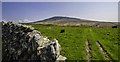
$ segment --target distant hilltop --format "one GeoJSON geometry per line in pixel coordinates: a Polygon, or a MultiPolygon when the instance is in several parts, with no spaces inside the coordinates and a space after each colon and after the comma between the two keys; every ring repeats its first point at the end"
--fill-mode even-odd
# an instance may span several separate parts
{"type": "Polygon", "coordinates": [[[82,19],[70,17],[56,16],[42,20],[36,21],[37,22],[32,22],[30,23],[37,24],[51,24],[56,25],[69,26],[67,25],[72,26],[94,26],[101,27],[105,27],[118,26],[118,22],[103,22],[90,20],[82,19]]]}
{"type": "Polygon", "coordinates": [[[53,21],[57,21],[61,20],[68,21],[91,21],[89,20],[82,19],[70,17],[60,16],[53,16],[55,17],[51,17],[43,20],[37,21],[34,23],[38,22],[42,22],[53,21]]]}

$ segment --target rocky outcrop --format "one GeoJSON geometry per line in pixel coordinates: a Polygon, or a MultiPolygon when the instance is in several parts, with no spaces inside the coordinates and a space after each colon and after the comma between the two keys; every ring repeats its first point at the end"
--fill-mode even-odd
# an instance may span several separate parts
{"type": "Polygon", "coordinates": [[[42,36],[40,32],[29,26],[18,24],[17,24],[10,22],[4,23],[6,22],[2,22],[2,59],[3,61],[8,60],[13,60],[22,61],[20,60],[26,61],[37,60],[41,62],[53,62],[61,60],[65,60],[67,58],[62,56],[60,54],[61,47],[57,40],[56,39],[52,40],[50,40],[46,37],[42,36]]]}

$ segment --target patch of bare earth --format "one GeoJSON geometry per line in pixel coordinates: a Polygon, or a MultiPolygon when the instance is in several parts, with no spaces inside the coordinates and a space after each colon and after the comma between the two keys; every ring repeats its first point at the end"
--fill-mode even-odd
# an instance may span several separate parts
{"type": "Polygon", "coordinates": [[[92,58],[91,51],[92,50],[90,46],[90,43],[88,39],[86,39],[85,46],[85,48],[87,52],[87,57],[86,55],[87,61],[87,62],[91,62],[92,58]]]}

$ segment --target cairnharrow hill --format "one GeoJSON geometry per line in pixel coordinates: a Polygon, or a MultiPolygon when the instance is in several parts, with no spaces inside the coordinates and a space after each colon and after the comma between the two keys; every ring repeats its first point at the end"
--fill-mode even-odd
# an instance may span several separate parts
{"type": "Polygon", "coordinates": [[[119,31],[119,22],[113,21],[117,19],[115,14],[119,11],[115,11],[118,3],[80,3],[73,2],[75,3],[65,2],[60,2],[62,3],[55,2],[49,3],[51,2],[18,2],[11,3],[9,2],[4,3],[2,4],[3,8],[3,19],[5,20],[0,21],[0,22],[2,26],[2,61],[4,62],[9,61],[24,62],[31,61],[36,62],[34,61],[43,62],[93,62],[118,62],[119,57],[117,56],[120,56],[118,50],[119,52],[119,48],[120,42],[119,44],[120,38],[119,31]],[[28,20],[23,20],[25,19],[30,19],[28,20]]]}

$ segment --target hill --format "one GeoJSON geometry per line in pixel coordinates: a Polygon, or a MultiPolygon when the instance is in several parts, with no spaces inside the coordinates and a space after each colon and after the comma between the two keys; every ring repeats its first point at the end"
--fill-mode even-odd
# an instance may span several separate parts
{"type": "Polygon", "coordinates": [[[56,25],[69,26],[67,25],[72,26],[93,26],[102,27],[106,27],[117,26],[118,23],[116,22],[102,22],[89,20],[81,19],[69,17],[55,16],[53,17],[42,20],[34,22],[32,22],[30,23],[37,24],[52,24],[56,25]]]}

